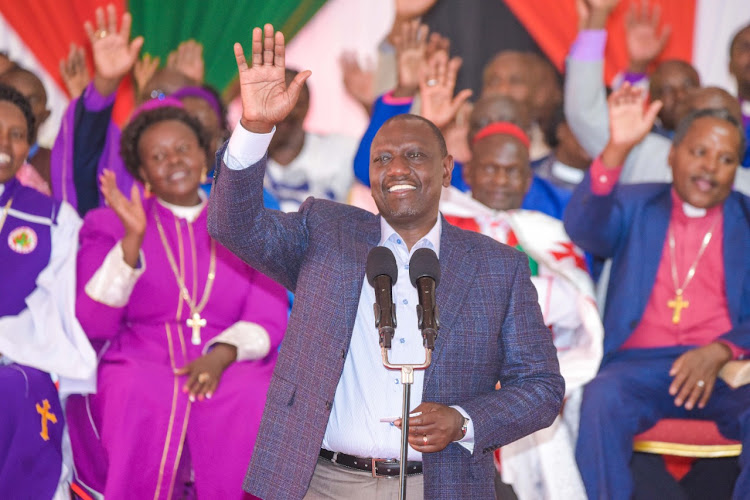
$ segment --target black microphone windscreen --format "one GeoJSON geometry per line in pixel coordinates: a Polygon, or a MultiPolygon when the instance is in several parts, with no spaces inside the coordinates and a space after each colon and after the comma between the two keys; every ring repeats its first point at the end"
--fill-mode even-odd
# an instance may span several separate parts
{"type": "Polygon", "coordinates": [[[417,287],[417,280],[422,277],[432,277],[435,281],[435,286],[439,285],[440,275],[440,267],[437,255],[432,249],[426,248],[420,248],[414,252],[410,260],[409,267],[410,280],[413,286],[417,287]]]}
{"type": "Polygon", "coordinates": [[[390,276],[392,284],[396,284],[398,273],[398,267],[394,256],[392,252],[388,247],[376,246],[368,253],[366,268],[366,273],[369,284],[372,286],[376,277],[382,275],[390,276]]]}

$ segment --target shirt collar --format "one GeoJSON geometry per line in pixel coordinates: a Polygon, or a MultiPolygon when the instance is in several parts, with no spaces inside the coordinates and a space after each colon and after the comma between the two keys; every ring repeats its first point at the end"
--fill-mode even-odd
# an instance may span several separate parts
{"type": "Polygon", "coordinates": [[[169,203],[161,199],[157,198],[159,204],[168,209],[175,217],[188,220],[188,222],[192,222],[197,219],[207,202],[207,196],[203,190],[199,188],[198,193],[201,200],[200,203],[194,206],[180,206],[169,203]]]}
{"type": "MultiPolygon", "coordinates": [[[[435,224],[428,233],[417,242],[411,249],[410,254],[419,248],[426,247],[433,249],[439,258],[440,252],[440,240],[442,232],[442,217],[440,213],[435,224]]],[[[392,241],[395,245],[398,240],[402,240],[401,236],[389,225],[383,216],[380,217],[381,233],[381,238],[378,246],[385,246],[385,242],[392,241]]]]}
{"type": "Polygon", "coordinates": [[[723,203],[708,209],[696,207],[691,205],[680,198],[676,191],[672,188],[671,192],[672,198],[673,213],[679,214],[679,216],[689,219],[694,219],[701,218],[721,212],[722,210],[723,203]]]}
{"type": "Polygon", "coordinates": [[[552,173],[559,179],[571,184],[580,184],[585,176],[585,171],[565,164],[557,160],[552,164],[551,169],[552,173]]]}

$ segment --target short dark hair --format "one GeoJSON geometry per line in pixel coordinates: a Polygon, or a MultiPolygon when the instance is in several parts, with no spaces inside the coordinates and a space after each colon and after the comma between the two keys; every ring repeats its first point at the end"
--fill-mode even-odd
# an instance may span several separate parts
{"type": "Polygon", "coordinates": [[[681,120],[677,126],[673,138],[673,145],[677,146],[682,142],[695,121],[702,118],[713,118],[725,121],[737,130],[740,137],[740,141],[738,153],[740,161],[744,155],[747,144],[745,134],[741,124],[737,120],[730,111],[724,108],[718,108],[716,109],[701,109],[692,111],[681,120]]]}
{"type": "Polygon", "coordinates": [[[193,130],[198,140],[200,147],[205,151],[207,164],[211,161],[212,153],[210,149],[211,140],[198,120],[187,113],[184,109],[172,106],[163,106],[142,112],[135,116],[125,128],[122,133],[120,144],[120,150],[121,156],[129,173],[138,180],[143,181],[139,171],[142,162],[138,151],[139,141],[147,129],[160,122],[167,121],[178,121],[183,123],[193,130]]]}
{"type": "Polygon", "coordinates": [[[442,157],[445,158],[448,153],[446,143],[442,133],[438,127],[431,121],[421,116],[413,114],[399,114],[388,119],[381,127],[381,129],[392,122],[403,121],[418,121],[426,124],[430,129],[437,141],[442,157]]]}
{"type": "Polygon", "coordinates": [[[0,101],[4,101],[9,102],[19,108],[22,113],[23,114],[27,124],[27,138],[30,145],[35,142],[35,120],[30,103],[18,90],[8,85],[0,83],[0,101]]]}

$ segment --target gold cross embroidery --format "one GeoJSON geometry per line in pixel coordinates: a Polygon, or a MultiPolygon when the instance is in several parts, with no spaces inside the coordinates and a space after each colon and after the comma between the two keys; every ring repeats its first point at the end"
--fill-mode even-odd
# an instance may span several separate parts
{"type": "Polygon", "coordinates": [[[49,441],[48,427],[47,422],[50,421],[53,423],[57,423],[57,418],[54,414],[50,412],[50,404],[48,400],[44,399],[41,405],[37,403],[36,406],[36,410],[41,416],[41,430],[40,435],[45,441],[49,441]]]}

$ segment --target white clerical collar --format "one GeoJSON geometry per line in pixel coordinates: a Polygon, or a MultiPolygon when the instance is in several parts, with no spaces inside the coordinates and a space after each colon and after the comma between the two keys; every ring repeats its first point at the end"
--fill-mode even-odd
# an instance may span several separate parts
{"type": "Polygon", "coordinates": [[[557,178],[565,182],[572,184],[579,184],[583,179],[585,175],[584,171],[580,169],[566,165],[558,160],[556,160],[551,167],[551,173],[557,178]]]}
{"type": "Polygon", "coordinates": [[[199,216],[207,201],[207,196],[203,190],[199,188],[198,193],[201,200],[199,204],[192,206],[180,206],[169,203],[159,198],[156,198],[160,204],[172,212],[175,217],[185,219],[189,222],[193,222],[199,216]]]}
{"type": "MultiPolygon", "coordinates": [[[[426,246],[431,247],[439,257],[440,251],[440,241],[442,230],[441,216],[439,213],[438,216],[437,221],[430,231],[423,237],[412,247],[411,252],[412,253],[417,249],[426,246]]],[[[380,217],[381,233],[381,239],[378,246],[384,246],[385,242],[391,239],[402,239],[400,235],[389,225],[383,216],[380,217]]]]}
{"type": "Polygon", "coordinates": [[[682,206],[683,212],[687,217],[692,218],[697,218],[704,217],[708,211],[704,208],[700,208],[693,206],[686,202],[682,202],[682,206]]]}

